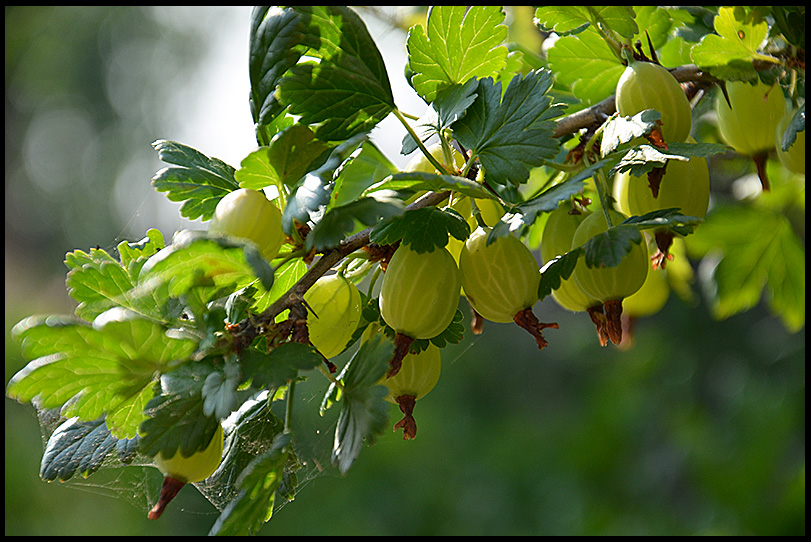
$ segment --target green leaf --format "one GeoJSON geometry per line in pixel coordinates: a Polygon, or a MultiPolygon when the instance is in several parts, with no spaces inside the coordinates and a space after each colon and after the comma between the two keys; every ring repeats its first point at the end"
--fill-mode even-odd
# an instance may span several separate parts
{"type": "Polygon", "coordinates": [[[745,6],[720,7],[713,24],[716,34],[707,34],[691,51],[692,60],[700,68],[708,69],[713,75],[725,79],[739,78],[749,80],[757,75],[751,62],[758,60],[773,63],[779,62],[776,58],[757,52],[769,30],[768,23],[755,11],[748,12],[745,6]]]}
{"type": "Polygon", "coordinates": [[[175,235],[172,245],[154,255],[146,262],[141,271],[140,281],[144,290],[149,291],[157,286],[168,284],[168,294],[176,299],[194,288],[202,288],[207,294],[202,297],[207,301],[214,300],[225,287],[234,290],[253,284],[260,286],[267,290],[273,286],[273,270],[269,263],[260,256],[256,247],[252,243],[218,236],[209,236],[206,232],[183,230],[175,235]]]}
{"type": "Polygon", "coordinates": [[[50,481],[56,480],[67,481],[77,472],[85,478],[98,470],[112,453],[117,452],[119,460],[124,464],[133,460],[139,437],[121,440],[114,437],[108,429],[103,419],[83,423],[77,416],[62,422],[50,436],[41,460],[40,476],[43,480],[50,481]]]}
{"type": "Polygon", "coordinates": [[[384,399],[387,393],[387,387],[377,384],[384,375],[388,367],[388,360],[392,357],[394,348],[392,343],[379,334],[363,343],[358,351],[347,364],[339,377],[344,383],[342,398],[342,407],[337,424],[332,455],[332,462],[342,474],[346,473],[360,453],[364,442],[371,445],[386,427],[388,406],[384,399]]]}
{"type": "Polygon", "coordinates": [[[718,206],[709,214],[704,224],[686,240],[688,248],[692,256],[705,256],[705,263],[713,270],[704,279],[704,289],[710,299],[712,311],[716,318],[723,319],[752,308],[765,296],[772,311],[780,317],[788,330],[795,332],[803,328],[805,320],[805,257],[803,245],[794,232],[788,219],[781,213],[758,207],[736,206],[718,206]]]}
{"type": "Polygon", "coordinates": [[[463,177],[422,172],[403,172],[396,173],[369,187],[363,194],[370,195],[375,192],[386,190],[401,191],[407,190],[418,191],[428,191],[439,192],[448,190],[458,192],[467,196],[482,199],[494,199],[494,196],[479,183],[463,177]]]}
{"type": "Polygon", "coordinates": [[[321,251],[336,247],[350,234],[363,228],[377,224],[382,220],[402,214],[405,209],[401,200],[381,194],[374,194],[343,205],[329,208],[307,236],[305,243],[306,248],[321,251]]]}
{"type": "Polygon", "coordinates": [[[179,167],[166,167],[157,172],[151,182],[157,191],[166,193],[168,199],[175,202],[183,202],[180,209],[181,216],[193,220],[197,219],[208,220],[212,217],[216,205],[223,196],[239,187],[235,177],[234,168],[215,158],[210,158],[192,148],[176,142],[158,139],[152,146],[158,151],[160,160],[179,167]]]}
{"type": "Polygon", "coordinates": [[[344,205],[352,202],[363,196],[366,189],[392,174],[397,172],[398,168],[384,155],[376,145],[367,140],[344,161],[335,172],[335,185],[330,195],[330,199],[327,209],[344,205]]]}
{"type": "Polygon", "coordinates": [[[343,6],[295,6],[300,22],[297,30],[303,34],[303,39],[310,47],[306,54],[318,60],[301,62],[290,68],[278,85],[279,100],[289,107],[290,114],[301,116],[300,122],[312,126],[318,139],[325,141],[341,141],[370,130],[394,109],[394,101],[385,65],[380,53],[361,18],[350,8],[343,6]]]}
{"type": "Polygon", "coordinates": [[[114,308],[100,315],[92,326],[81,320],[68,317],[54,317],[32,316],[21,321],[12,330],[12,337],[21,343],[23,355],[33,361],[11,378],[7,391],[10,397],[26,402],[35,400],[42,409],[66,406],[63,416],[77,416],[84,420],[95,420],[105,415],[111,431],[120,438],[135,437],[137,426],[143,418],[143,408],[154,393],[152,387],[156,374],[185,359],[196,349],[196,342],[190,339],[172,338],[161,325],[120,308],[114,308]]]}
{"type": "Polygon", "coordinates": [[[625,68],[616,54],[596,32],[587,31],[574,36],[566,36],[558,39],[548,51],[547,55],[549,66],[555,75],[556,86],[570,91],[586,106],[591,106],[614,94],[616,90],[616,86],[625,68]]]}
{"type": "Polygon", "coordinates": [[[640,244],[643,238],[638,228],[629,225],[621,224],[612,227],[588,240],[583,246],[586,265],[590,267],[616,267],[631,249],[633,244],[640,244]]]}
{"type": "Polygon", "coordinates": [[[261,147],[247,156],[240,164],[240,169],[236,171],[235,177],[240,187],[259,190],[273,185],[281,195],[285,195],[311,169],[311,165],[330,147],[326,144],[316,139],[314,133],[306,126],[296,124],[278,133],[266,147],[261,147]]]}
{"type": "Polygon", "coordinates": [[[249,76],[251,85],[250,106],[259,146],[267,146],[280,127],[273,121],[282,114],[285,108],[277,99],[275,93],[278,83],[286,72],[297,63],[306,48],[299,45],[303,37],[298,30],[299,17],[293,7],[284,8],[277,6],[258,6],[253,9],[251,18],[249,57],[249,76]]]}
{"type": "Polygon", "coordinates": [[[215,522],[209,534],[226,536],[255,534],[272,516],[276,493],[282,483],[285,467],[290,455],[288,452],[292,437],[288,432],[276,435],[270,448],[252,461],[241,475],[237,483],[240,490],[238,494],[225,508],[215,522]]]}
{"type": "Polygon", "coordinates": [[[617,114],[608,120],[604,125],[600,149],[600,156],[605,157],[622,145],[633,141],[638,138],[650,134],[653,129],[658,125],[657,121],[661,119],[661,113],[652,109],[647,109],[629,117],[625,117],[617,114]]]}
{"type": "MultiPolygon", "coordinates": [[[[414,129],[420,139],[424,143],[433,136],[440,133],[444,129],[465,115],[467,109],[473,102],[477,95],[478,82],[476,78],[472,78],[463,84],[456,84],[448,86],[439,91],[431,106],[421,118],[416,123],[414,129]]],[[[404,137],[402,143],[401,154],[407,155],[417,150],[418,146],[411,134],[407,133],[404,137]]]]}
{"type": "Polygon", "coordinates": [[[464,117],[453,124],[454,137],[480,160],[486,172],[488,182],[492,185],[505,187],[516,186],[528,180],[530,169],[537,167],[556,157],[560,141],[552,136],[556,124],[547,119],[558,112],[556,108],[550,109],[551,98],[546,94],[552,83],[551,73],[546,70],[538,70],[512,79],[502,99],[501,83],[494,83],[491,78],[480,80],[478,88],[478,96],[464,117]]]}
{"type": "Polygon", "coordinates": [[[164,247],[163,238],[158,230],[149,230],[148,237],[137,244],[131,244],[123,241],[117,246],[122,259],[121,264],[102,249],[91,249],[88,253],[78,250],[66,254],[65,263],[69,270],[66,279],[66,285],[70,296],[78,302],[75,314],[90,322],[100,314],[113,307],[120,306],[131,310],[146,317],[168,322],[179,314],[179,305],[169,302],[167,295],[143,296],[134,291],[141,268],[148,259],[164,247]]]}
{"type": "Polygon", "coordinates": [[[798,132],[801,132],[805,130],[805,104],[803,104],[794,114],[788,124],[784,133],[781,138],[781,150],[786,151],[795,142],[798,132]]]}
{"type": "Polygon", "coordinates": [[[535,18],[538,24],[547,30],[552,31],[561,36],[569,34],[577,34],[591,26],[597,26],[604,30],[612,30],[621,36],[629,39],[639,32],[635,19],[634,9],[629,6],[544,6],[536,9],[535,18]]]}
{"type": "Polygon", "coordinates": [[[453,209],[444,210],[430,206],[423,208],[408,211],[402,215],[387,219],[375,226],[370,235],[370,241],[379,244],[392,244],[399,240],[413,250],[419,253],[430,252],[437,248],[446,247],[450,235],[463,241],[470,235],[470,227],[465,219],[453,209]]]}
{"type": "Polygon", "coordinates": [[[414,72],[411,83],[415,90],[429,103],[433,102],[439,91],[448,86],[467,82],[471,78],[496,77],[505,64],[508,51],[506,47],[499,45],[507,38],[508,26],[501,24],[506,16],[500,6],[436,6],[432,6],[428,12],[427,27],[416,25],[409,30],[407,45],[410,69],[414,72]]]}
{"type": "Polygon", "coordinates": [[[243,382],[250,379],[253,387],[257,389],[272,389],[285,385],[296,378],[300,371],[307,371],[313,369],[323,362],[323,358],[312,345],[298,343],[284,343],[267,353],[252,349],[247,349],[239,354],[239,359],[243,382]]]}
{"type": "Polygon", "coordinates": [[[726,152],[730,149],[725,145],[713,143],[693,143],[677,142],[668,145],[667,152],[646,144],[640,145],[629,150],[614,167],[610,170],[610,174],[628,171],[635,176],[640,176],[647,173],[657,167],[661,167],[669,160],[678,160],[687,161],[693,156],[705,158],[712,155],[726,152]]]}
{"type": "Polygon", "coordinates": [[[568,279],[575,269],[577,262],[583,251],[583,247],[577,247],[566,253],[558,256],[546,263],[541,270],[541,279],[538,290],[539,299],[543,300],[547,296],[560,287],[562,281],[568,279]]]}

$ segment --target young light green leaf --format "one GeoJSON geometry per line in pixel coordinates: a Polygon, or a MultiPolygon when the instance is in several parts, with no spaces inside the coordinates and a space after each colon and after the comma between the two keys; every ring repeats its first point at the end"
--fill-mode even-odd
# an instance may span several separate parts
{"type": "Polygon", "coordinates": [[[168,199],[175,202],[183,202],[180,209],[181,216],[193,220],[197,219],[208,220],[212,217],[216,205],[223,196],[239,187],[235,177],[234,168],[215,158],[211,158],[188,146],[173,141],[159,140],[152,144],[158,152],[161,160],[178,167],[166,167],[156,173],[152,180],[152,184],[157,191],[166,193],[168,199]]]}
{"type": "Polygon", "coordinates": [[[24,356],[33,360],[12,378],[8,387],[8,395],[20,401],[36,401],[41,408],[55,408],[68,404],[62,415],[79,417],[85,420],[95,420],[106,414],[109,428],[119,438],[134,438],[146,402],[153,396],[152,384],[157,373],[186,358],[196,349],[196,342],[189,339],[171,338],[162,325],[117,307],[100,315],[92,326],[81,320],[65,317],[30,317],[18,323],[12,330],[12,337],[21,343],[24,356]]]}
{"type": "Polygon", "coordinates": [[[582,103],[582,107],[587,107],[595,104],[615,93],[617,83],[625,68],[615,53],[596,32],[587,31],[574,36],[567,36],[557,39],[547,53],[549,66],[555,74],[556,86],[570,90],[582,103]]]}
{"type": "Polygon", "coordinates": [[[409,30],[407,45],[410,68],[414,73],[410,83],[428,104],[435,100],[439,91],[450,85],[466,83],[471,78],[496,77],[506,63],[507,47],[500,45],[506,38],[508,29],[503,23],[505,15],[500,6],[432,6],[428,14],[427,27],[416,25],[409,30]]]}
{"type": "Polygon", "coordinates": [[[312,126],[317,138],[323,141],[341,141],[370,130],[393,110],[395,106],[386,68],[380,52],[362,20],[353,10],[344,6],[295,6],[300,22],[297,30],[304,35],[303,40],[311,46],[306,54],[319,60],[301,62],[290,68],[278,85],[279,100],[289,107],[290,114],[301,116],[300,122],[312,126]]]}
{"type": "Polygon", "coordinates": [[[629,39],[639,32],[635,19],[634,9],[629,6],[544,6],[536,9],[535,16],[536,23],[543,28],[552,31],[561,36],[577,34],[589,27],[598,26],[603,32],[612,30],[621,36],[629,39]]]}
{"type": "Polygon", "coordinates": [[[657,121],[661,120],[661,113],[652,109],[647,109],[629,117],[624,117],[617,114],[608,120],[603,127],[603,131],[600,149],[600,156],[605,157],[622,145],[649,134],[658,125],[657,121]]]}
{"type": "Polygon", "coordinates": [[[381,152],[379,148],[370,141],[364,141],[361,146],[352,153],[339,167],[335,173],[335,184],[331,193],[327,211],[331,208],[341,206],[352,202],[362,197],[366,189],[390,175],[397,172],[398,168],[381,152]]]}
{"type": "Polygon", "coordinates": [[[235,177],[240,187],[259,190],[273,185],[282,196],[288,193],[290,188],[296,184],[304,174],[313,169],[311,166],[330,146],[314,138],[315,134],[306,126],[296,124],[275,135],[267,147],[261,147],[247,156],[240,164],[240,169],[236,171],[235,177]]]}
{"type": "Polygon", "coordinates": [[[530,170],[557,156],[560,141],[552,136],[555,125],[549,118],[558,113],[556,106],[550,109],[551,99],[546,93],[552,84],[551,72],[542,69],[512,79],[502,99],[501,83],[495,83],[489,78],[481,80],[478,87],[478,96],[464,117],[452,125],[454,135],[462,145],[480,160],[486,172],[488,181],[495,186],[513,187],[527,181],[530,170]]]}
{"type": "Polygon", "coordinates": [[[717,34],[707,34],[691,51],[691,56],[694,63],[701,68],[705,68],[718,77],[732,79],[739,77],[750,79],[756,75],[752,62],[756,60],[778,64],[778,59],[769,55],[757,52],[768,32],[769,26],[757,11],[749,11],[743,6],[720,7],[713,24],[717,34]]]}
{"type": "MultiPolygon", "coordinates": [[[[273,270],[269,263],[261,257],[253,244],[217,236],[209,236],[206,232],[185,230],[176,234],[172,245],[152,256],[142,268],[139,280],[143,289],[149,291],[164,284],[168,284],[168,294],[176,299],[196,287],[203,288],[212,294],[218,293],[224,288],[239,289],[253,283],[267,290],[273,286],[273,270]]],[[[215,298],[210,296],[204,298],[210,301],[215,298]]]]}
{"type": "Polygon", "coordinates": [[[713,271],[704,275],[704,289],[710,299],[712,311],[716,318],[723,319],[749,309],[758,303],[764,294],[772,311],[780,317],[787,328],[793,332],[801,330],[805,321],[805,256],[803,247],[786,216],[763,207],[721,206],[712,211],[702,226],[686,240],[688,248],[692,256],[705,256],[703,264],[713,271]]]}

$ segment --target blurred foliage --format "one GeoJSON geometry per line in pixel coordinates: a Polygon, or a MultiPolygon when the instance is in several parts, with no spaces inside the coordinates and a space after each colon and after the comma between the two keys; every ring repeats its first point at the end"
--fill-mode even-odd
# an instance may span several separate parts
{"type": "MultiPolygon", "coordinates": [[[[418,439],[408,442],[391,432],[362,454],[346,477],[315,472],[294,501],[283,508],[262,530],[261,534],[416,535],[458,534],[667,535],[796,535],[805,533],[805,330],[791,335],[762,307],[720,322],[711,319],[707,306],[688,307],[673,295],[663,311],[637,323],[635,345],[628,350],[600,347],[588,317],[562,311],[549,299],[536,307],[536,313],[561,325],[547,335],[551,345],[541,352],[517,326],[488,324],[484,333],[445,350],[442,377],[434,392],[417,404],[418,439]]],[[[23,317],[36,312],[69,312],[61,256],[70,249],[113,244],[137,201],[115,179],[140,156],[154,161],[149,143],[164,134],[172,80],[166,74],[190,74],[204,35],[164,25],[157,11],[146,8],[6,7],[6,380],[25,363],[7,331],[23,317]],[[117,212],[115,201],[131,205],[117,212]],[[57,179],[54,171],[70,173],[57,179]]],[[[175,508],[157,523],[146,520],[146,495],[105,492],[105,473],[96,473],[86,483],[46,484],[37,477],[43,443],[32,407],[5,399],[5,506],[7,535],[183,535],[207,533],[218,512],[195,491],[182,491],[175,508]]],[[[139,177],[138,194],[152,190],[147,181],[156,168],[139,177]]],[[[728,172],[729,183],[747,171],[728,172]]],[[[313,394],[312,405],[316,410],[321,397],[313,394]]],[[[390,423],[399,419],[393,405],[390,423]]]]}

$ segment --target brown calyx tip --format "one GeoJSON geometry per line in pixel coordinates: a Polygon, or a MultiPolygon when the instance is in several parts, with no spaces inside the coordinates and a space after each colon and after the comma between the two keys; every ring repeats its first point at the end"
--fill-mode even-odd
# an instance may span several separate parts
{"type": "Polygon", "coordinates": [[[398,373],[402,365],[402,361],[409,352],[410,347],[414,340],[415,339],[401,333],[397,332],[394,339],[394,345],[395,347],[393,356],[389,362],[389,369],[386,374],[386,378],[390,378],[398,373]]]}
{"type": "Polygon", "coordinates": [[[623,334],[621,317],[622,313],[622,299],[617,299],[615,300],[609,300],[604,303],[605,314],[607,322],[607,329],[609,338],[613,344],[617,345],[621,344],[623,334]]]}
{"type": "Polygon", "coordinates": [[[652,269],[656,270],[660,268],[665,270],[667,261],[671,261],[675,258],[669,251],[673,243],[673,233],[667,230],[657,231],[654,236],[657,246],[657,252],[651,256],[652,269]]]}
{"type": "Polygon", "coordinates": [[[405,417],[395,424],[393,430],[403,429],[403,440],[410,440],[415,438],[417,429],[416,422],[412,415],[415,406],[416,400],[415,396],[411,395],[402,395],[395,399],[401,411],[405,417]]]}
{"type": "Polygon", "coordinates": [[[544,337],[542,333],[542,329],[549,328],[559,329],[558,323],[541,323],[529,307],[518,312],[514,318],[514,322],[521,327],[529,332],[535,339],[539,349],[542,349],[548,346],[548,342],[544,337]]]}
{"type": "Polygon", "coordinates": [[[587,311],[592,321],[595,325],[601,346],[605,347],[608,343],[609,339],[606,316],[605,316],[602,303],[588,308],[587,311]]]}
{"type": "Polygon", "coordinates": [[[163,482],[159,498],[157,502],[149,512],[147,517],[151,520],[157,520],[162,514],[166,507],[174,498],[186,483],[186,482],[167,476],[166,475],[163,482]]]}

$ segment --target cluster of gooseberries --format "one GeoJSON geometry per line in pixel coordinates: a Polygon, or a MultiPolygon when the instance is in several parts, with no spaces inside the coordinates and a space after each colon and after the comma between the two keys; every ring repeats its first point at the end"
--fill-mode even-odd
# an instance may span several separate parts
{"type": "MultiPolygon", "coordinates": [[[[398,405],[404,416],[393,428],[402,429],[405,440],[415,438],[417,427],[413,415],[415,403],[436,387],[441,371],[441,350],[433,344],[416,349],[415,340],[436,338],[451,324],[461,296],[465,297],[473,313],[473,333],[480,333],[482,319],[498,323],[514,322],[531,333],[540,349],[548,345],[541,330],[558,327],[556,323],[541,323],[533,313],[543,272],[529,248],[512,233],[490,239],[489,233],[505,212],[498,200],[460,196],[449,204],[467,219],[472,231],[466,242],[451,238],[446,246],[420,252],[402,243],[380,263],[383,276],[378,299],[380,320],[367,323],[360,342],[393,329],[394,354],[380,383],[388,388],[387,400],[398,405]]],[[[600,344],[628,344],[629,321],[658,312],[669,298],[672,268],[664,265],[673,259],[671,249],[682,250],[681,239],[665,229],[643,234],[643,242],[634,244],[615,267],[591,267],[580,257],[569,277],[563,278],[550,295],[565,310],[587,313],[595,324],[600,344]]],[[[709,171],[705,158],[695,157],[685,160],[671,160],[644,179],[620,172],[613,178],[613,208],[596,211],[583,204],[589,199],[567,198],[547,218],[540,244],[540,260],[546,265],[631,216],[676,207],[685,215],[704,218],[709,208],[709,171]]],[[[737,152],[757,159],[772,151],[789,171],[804,174],[804,131],[798,132],[795,143],[784,150],[780,141],[794,112],[789,110],[779,89],[760,83],[730,82],[715,103],[720,137],[737,152]],[[756,120],[760,130],[747,129],[756,120]]],[[[659,112],[661,119],[650,140],[655,144],[691,142],[692,112],[684,91],[670,72],[654,61],[629,59],[629,64],[616,86],[616,105],[619,115],[630,116],[650,108],[659,112]]],[[[327,360],[346,350],[362,320],[362,295],[355,283],[341,272],[320,277],[303,295],[302,304],[307,308],[307,340],[327,360]]],[[[276,258],[284,241],[280,209],[261,192],[242,188],[228,194],[219,202],[208,230],[213,234],[235,237],[253,243],[267,261],[276,258]]],[[[157,518],[183,484],[203,480],[215,471],[222,455],[223,431],[219,426],[209,445],[191,456],[155,457],[156,464],[166,476],[160,499],[149,518],[157,518]]],[[[433,158],[457,174],[465,161],[454,148],[437,144],[428,149],[433,158]]],[[[421,153],[406,166],[406,171],[440,172],[421,153]]]]}

